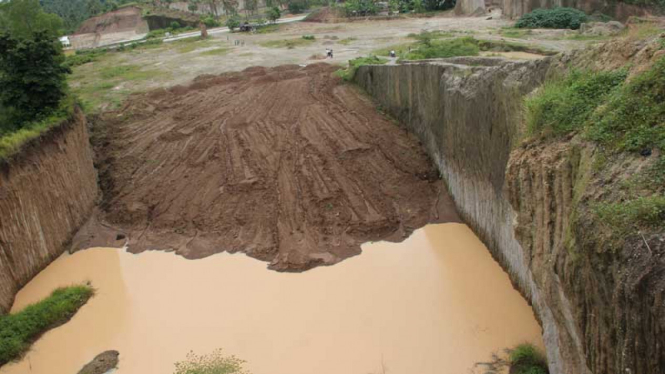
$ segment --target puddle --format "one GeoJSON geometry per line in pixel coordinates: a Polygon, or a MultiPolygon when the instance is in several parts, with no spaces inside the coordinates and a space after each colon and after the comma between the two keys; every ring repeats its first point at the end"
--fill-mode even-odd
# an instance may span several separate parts
{"type": "Polygon", "coordinates": [[[190,349],[201,355],[220,348],[247,361],[246,367],[254,374],[358,374],[379,373],[402,374],[469,373],[475,362],[489,360],[492,352],[526,341],[542,346],[541,331],[528,304],[512,287],[508,278],[470,229],[460,224],[441,224],[419,229],[403,243],[374,243],[363,246],[363,254],[331,267],[316,268],[304,273],[279,273],[267,270],[266,264],[241,255],[220,254],[201,260],[186,260],[171,253],[156,251],[133,255],[117,249],[92,249],[61,257],[42,272],[19,293],[13,311],[48,295],[55,287],[90,280],[98,292],[70,322],[43,335],[23,360],[0,369],[1,374],[35,373],[72,374],[102,351],[113,349],[120,351],[120,365],[115,374],[172,373],[176,361],[183,360],[190,349]]]}

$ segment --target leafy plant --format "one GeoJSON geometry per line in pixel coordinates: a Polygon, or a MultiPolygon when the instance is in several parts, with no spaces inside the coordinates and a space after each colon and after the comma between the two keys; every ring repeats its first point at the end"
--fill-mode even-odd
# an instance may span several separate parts
{"type": "Polygon", "coordinates": [[[546,359],[543,353],[530,343],[525,343],[517,346],[511,350],[509,358],[510,366],[510,374],[547,374],[549,373],[546,359]]]}
{"type": "Polygon", "coordinates": [[[405,59],[410,60],[415,60],[435,58],[445,58],[459,56],[475,56],[479,54],[480,48],[477,40],[472,37],[466,37],[447,40],[433,40],[429,37],[421,37],[417,48],[412,50],[406,54],[405,59]]]}
{"type": "Polygon", "coordinates": [[[579,29],[582,23],[587,22],[587,17],[585,13],[577,9],[564,7],[558,7],[550,9],[540,8],[524,15],[516,22],[515,27],[520,28],[544,28],[567,29],[579,29]]]}

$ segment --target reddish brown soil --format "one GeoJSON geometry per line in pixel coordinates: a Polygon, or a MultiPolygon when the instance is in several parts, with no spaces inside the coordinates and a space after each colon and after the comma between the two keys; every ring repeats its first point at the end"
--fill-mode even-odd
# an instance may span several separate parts
{"type": "Polygon", "coordinates": [[[283,271],[300,271],[319,265],[328,265],[360,253],[360,243],[381,240],[401,241],[414,230],[430,222],[458,221],[457,215],[435,168],[416,139],[375,109],[374,104],[353,86],[345,84],[331,74],[338,68],[320,63],[301,68],[295,65],[272,68],[250,68],[240,73],[200,77],[187,87],[179,86],[132,97],[121,111],[106,113],[95,126],[95,143],[104,197],[102,219],[128,236],[130,252],[140,252],[147,249],[171,249],[188,258],[201,258],[222,251],[242,251],[253,257],[270,262],[270,268],[283,271]]]}
{"type": "MultiPolygon", "coordinates": [[[[90,18],[84,22],[74,34],[78,34],[97,33],[101,34],[132,30],[147,27],[146,23],[142,18],[142,11],[139,7],[130,7],[123,8],[94,17],[90,18]]],[[[141,31],[149,31],[146,29],[141,31]]]]}

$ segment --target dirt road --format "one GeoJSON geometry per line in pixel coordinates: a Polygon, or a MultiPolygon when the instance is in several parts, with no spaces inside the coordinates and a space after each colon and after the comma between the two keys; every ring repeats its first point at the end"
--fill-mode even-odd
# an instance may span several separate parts
{"type": "MultiPolygon", "coordinates": [[[[201,258],[221,251],[244,252],[253,257],[270,262],[270,268],[282,271],[299,271],[320,265],[329,265],[359,253],[361,243],[380,240],[401,241],[415,229],[428,223],[458,221],[457,215],[436,170],[416,140],[378,111],[370,101],[353,86],[344,84],[331,74],[338,68],[327,64],[313,64],[303,68],[293,64],[272,68],[254,67],[241,72],[197,78],[190,86],[177,86],[130,97],[123,110],[108,113],[97,123],[95,133],[105,212],[100,217],[128,237],[130,252],[140,252],[149,249],[170,249],[188,258],[201,258]]],[[[95,242],[93,229],[87,245],[113,244],[95,242]]]]}

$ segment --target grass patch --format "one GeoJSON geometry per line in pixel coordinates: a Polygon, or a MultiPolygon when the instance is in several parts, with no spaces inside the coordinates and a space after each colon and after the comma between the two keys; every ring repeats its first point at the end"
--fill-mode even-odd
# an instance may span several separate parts
{"type": "Polygon", "coordinates": [[[564,79],[555,78],[548,81],[541,87],[537,95],[527,98],[525,102],[527,130],[529,135],[544,134],[562,135],[571,131],[582,128],[589,119],[596,108],[603,103],[612,90],[620,86],[626,78],[626,70],[619,70],[611,72],[600,72],[574,71],[564,79]]]}
{"type": "Polygon", "coordinates": [[[549,374],[545,355],[541,351],[531,344],[525,343],[517,346],[511,350],[509,358],[510,366],[510,374],[549,374]]]}
{"type": "Polygon", "coordinates": [[[225,55],[229,53],[231,49],[223,48],[215,48],[210,50],[209,50],[199,53],[200,56],[216,56],[225,55]]]}
{"type": "Polygon", "coordinates": [[[460,56],[476,56],[480,53],[480,48],[477,40],[472,37],[463,37],[449,40],[441,40],[421,39],[417,49],[413,49],[404,56],[403,59],[408,60],[416,60],[436,58],[446,58],[460,56]]]}
{"type": "Polygon", "coordinates": [[[407,37],[412,38],[422,42],[422,41],[430,39],[434,39],[451,38],[456,35],[450,31],[435,30],[433,31],[423,31],[419,34],[411,33],[407,37]]]}
{"type": "Polygon", "coordinates": [[[6,160],[18,152],[24,144],[38,137],[42,134],[50,129],[60,125],[72,116],[77,101],[73,95],[68,95],[61,100],[57,109],[46,118],[38,120],[26,125],[17,131],[5,134],[0,134],[0,160],[6,160]]]}
{"type": "Polygon", "coordinates": [[[297,47],[309,45],[315,42],[315,39],[310,39],[298,38],[296,39],[291,39],[273,40],[260,43],[261,46],[269,48],[285,48],[292,49],[297,47]]]}
{"type": "Polygon", "coordinates": [[[637,233],[643,230],[660,229],[665,221],[665,196],[655,194],[651,196],[641,196],[627,201],[612,203],[600,203],[595,206],[595,213],[603,224],[610,226],[613,232],[613,236],[622,237],[637,233]]]}
{"type": "Polygon", "coordinates": [[[101,50],[81,51],[76,51],[76,53],[68,56],[66,56],[65,65],[71,68],[72,67],[79,66],[91,62],[97,61],[101,57],[107,53],[107,49],[99,49],[101,50]]]}
{"type": "Polygon", "coordinates": [[[607,102],[595,111],[586,125],[587,129],[586,134],[589,138],[602,144],[613,150],[639,152],[646,149],[657,148],[665,151],[665,57],[661,57],[652,67],[636,76],[626,84],[609,94],[607,102]]]}
{"type": "Polygon", "coordinates": [[[233,356],[225,356],[220,348],[207,355],[197,355],[193,352],[189,352],[186,360],[175,364],[175,370],[174,374],[249,374],[249,372],[243,368],[245,361],[233,356]]]}
{"type": "Polygon", "coordinates": [[[533,34],[532,30],[530,29],[524,29],[507,27],[505,28],[500,29],[499,33],[503,36],[509,38],[519,38],[517,39],[525,38],[533,34]]]}
{"type": "Polygon", "coordinates": [[[256,33],[259,34],[266,34],[276,32],[280,30],[280,24],[268,24],[270,25],[261,26],[256,29],[256,33]]]}
{"type": "Polygon", "coordinates": [[[337,43],[344,45],[348,45],[357,40],[357,38],[353,37],[349,37],[351,38],[346,38],[338,41],[337,43]]]}
{"type": "Polygon", "coordinates": [[[156,70],[142,70],[141,66],[137,65],[121,65],[107,68],[100,72],[100,77],[106,80],[115,79],[119,79],[123,81],[127,81],[144,80],[150,79],[158,75],[160,72],[156,70]]]}
{"type": "Polygon", "coordinates": [[[93,289],[88,286],[81,285],[57,289],[48,297],[34,304],[28,306],[21,311],[17,313],[0,316],[0,366],[21,356],[41,334],[68,321],[88,300],[94,293],[93,289]]]}
{"type": "Polygon", "coordinates": [[[336,72],[336,75],[340,77],[346,81],[351,81],[354,77],[356,72],[359,67],[364,65],[368,65],[385,64],[390,60],[374,56],[369,57],[362,57],[351,60],[349,60],[349,65],[347,69],[341,69],[336,72]]]}

